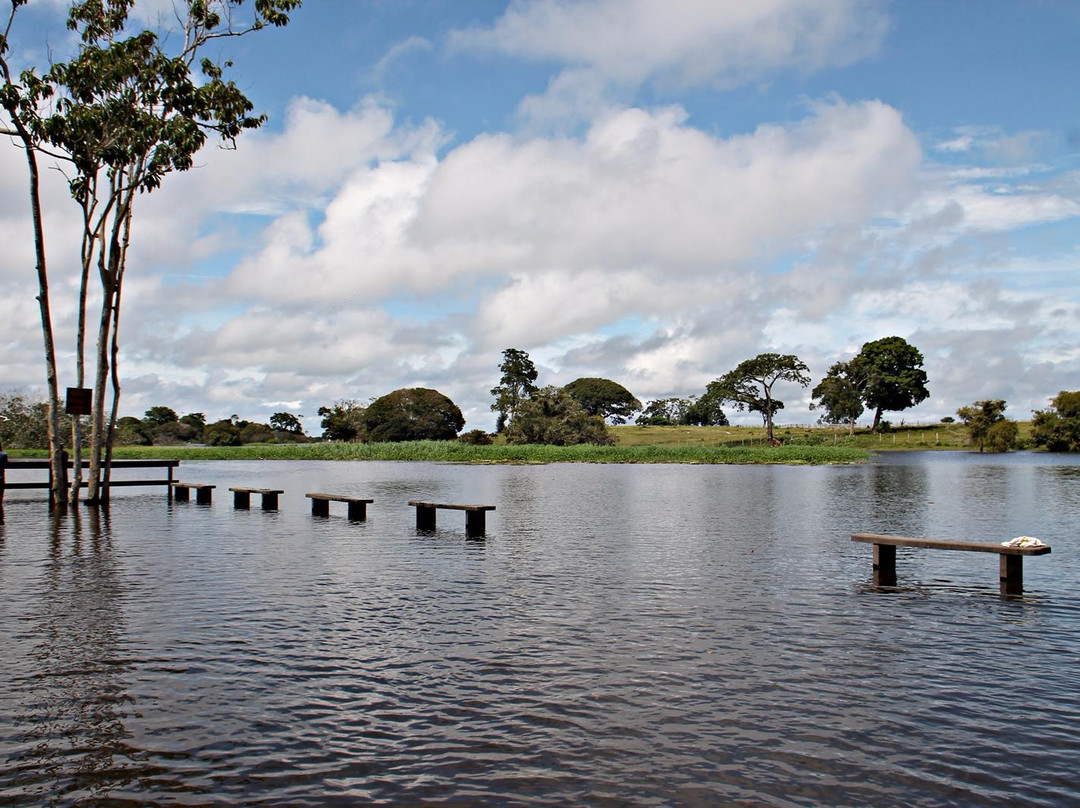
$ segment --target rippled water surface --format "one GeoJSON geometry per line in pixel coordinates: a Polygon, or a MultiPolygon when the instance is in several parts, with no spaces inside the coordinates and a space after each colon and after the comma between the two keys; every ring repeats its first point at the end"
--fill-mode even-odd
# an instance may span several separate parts
{"type": "Polygon", "coordinates": [[[885,457],[871,465],[836,468],[572,465],[488,467],[398,463],[183,463],[182,479],[218,484],[213,506],[168,502],[161,492],[118,495],[105,515],[86,508],[50,520],[43,500],[9,494],[0,544],[0,805],[134,805],[575,804],[602,805],[1067,805],[1080,803],[1080,467],[1074,458],[917,454],[885,457]],[[1000,597],[996,555],[899,549],[897,588],[873,587],[870,546],[849,541],[851,531],[984,540],[1034,534],[1054,546],[1053,554],[1026,560],[1024,596],[1000,597]],[[485,540],[467,540],[461,512],[440,512],[438,531],[419,533],[407,501],[413,498],[495,504],[485,540]],[[329,519],[311,517],[306,491],[328,491],[372,497],[368,522],[349,523],[336,503],[329,519]],[[233,511],[229,485],[284,487],[281,511],[233,511]]]}

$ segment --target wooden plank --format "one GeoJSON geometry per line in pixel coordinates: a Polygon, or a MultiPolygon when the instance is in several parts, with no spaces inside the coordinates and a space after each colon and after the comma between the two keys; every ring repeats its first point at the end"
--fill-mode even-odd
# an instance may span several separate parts
{"type": "Polygon", "coordinates": [[[1049,545],[1033,547],[1008,547],[998,543],[986,542],[974,542],[906,537],[882,534],[851,533],[851,540],[885,546],[902,546],[933,549],[995,553],[1000,555],[1023,556],[1048,554],[1052,551],[1049,545]]]}
{"type": "MultiPolygon", "coordinates": [[[[181,460],[113,460],[111,464],[113,469],[122,468],[177,468],[181,465],[181,460]]],[[[50,469],[50,464],[48,460],[32,459],[9,459],[7,469],[25,470],[30,469],[50,469]]],[[[89,468],[90,464],[89,459],[83,458],[80,464],[82,468],[89,468]]],[[[75,462],[68,459],[67,464],[68,468],[73,468],[75,462]]]]}
{"type": "Polygon", "coordinates": [[[306,497],[314,499],[332,501],[355,503],[361,503],[370,504],[375,501],[372,499],[367,499],[343,495],[337,495],[321,493],[307,493],[306,497]]]}
{"type": "Polygon", "coordinates": [[[409,501],[409,506],[421,508],[442,509],[448,509],[468,511],[492,511],[496,510],[496,505],[474,505],[462,504],[440,503],[417,501],[409,501]]]}

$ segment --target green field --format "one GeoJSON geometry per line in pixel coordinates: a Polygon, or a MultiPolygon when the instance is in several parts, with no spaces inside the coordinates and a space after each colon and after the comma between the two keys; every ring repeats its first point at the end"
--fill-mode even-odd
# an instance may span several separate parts
{"type": "MultiPolygon", "coordinates": [[[[849,436],[846,428],[809,426],[776,427],[774,431],[777,438],[789,445],[849,446],[871,451],[916,450],[968,450],[967,431],[962,425],[954,423],[897,427],[877,435],[868,429],[857,429],[854,437],[849,436]]],[[[765,427],[732,426],[715,427],[621,426],[611,429],[620,445],[709,445],[742,446],[763,445],[765,441],[765,427]]],[[[1018,422],[1021,447],[1030,440],[1030,422],[1018,422]]]]}

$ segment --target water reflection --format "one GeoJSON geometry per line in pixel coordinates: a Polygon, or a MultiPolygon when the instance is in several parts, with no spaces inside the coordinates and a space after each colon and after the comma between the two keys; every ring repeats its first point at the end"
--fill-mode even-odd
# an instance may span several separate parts
{"type": "Polygon", "coordinates": [[[14,788],[25,786],[25,795],[31,802],[46,795],[59,796],[73,803],[90,802],[134,777],[138,765],[131,760],[125,743],[130,737],[124,722],[131,709],[123,676],[131,668],[124,651],[124,607],[129,588],[113,555],[108,508],[55,509],[49,513],[49,552],[40,574],[38,608],[16,642],[34,645],[28,654],[34,661],[34,671],[11,683],[23,693],[23,712],[17,720],[24,729],[8,759],[14,788]]]}

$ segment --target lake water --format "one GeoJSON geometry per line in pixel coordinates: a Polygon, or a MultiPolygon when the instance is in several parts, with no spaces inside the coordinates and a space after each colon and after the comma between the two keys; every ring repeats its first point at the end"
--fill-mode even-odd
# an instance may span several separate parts
{"type": "Polygon", "coordinates": [[[0,535],[0,805],[357,805],[370,803],[536,805],[1076,805],[1080,794],[1080,457],[951,453],[892,455],[855,467],[612,466],[464,466],[409,463],[184,462],[181,479],[218,484],[213,506],[167,502],[163,492],[118,494],[105,518],[86,508],[51,521],[41,498],[10,494],[0,535]],[[870,546],[849,541],[852,531],[996,541],[1027,533],[1054,545],[1053,554],[1026,560],[1023,597],[1000,596],[996,555],[899,549],[896,588],[873,587],[870,546]],[[466,539],[463,513],[440,511],[435,533],[418,533],[408,500],[495,503],[485,540],[466,539]],[[327,520],[310,516],[308,490],[373,497],[365,523],[349,523],[339,502],[327,520]],[[280,512],[233,511],[229,485],[284,487],[280,512]]]}

